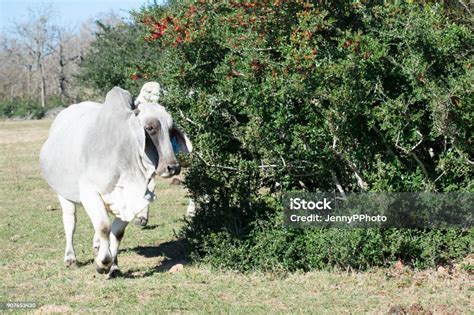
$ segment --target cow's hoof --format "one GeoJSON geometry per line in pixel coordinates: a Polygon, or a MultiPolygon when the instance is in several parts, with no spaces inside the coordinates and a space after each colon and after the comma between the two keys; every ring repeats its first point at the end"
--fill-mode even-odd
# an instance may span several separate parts
{"type": "Polygon", "coordinates": [[[101,274],[104,274],[109,273],[110,269],[110,267],[99,267],[96,263],[96,271],[101,274]]]}
{"type": "Polygon", "coordinates": [[[112,269],[109,273],[107,279],[113,279],[121,276],[124,274],[119,270],[121,269],[112,269]]]}
{"type": "Polygon", "coordinates": [[[135,225],[142,227],[145,227],[147,225],[148,219],[141,217],[137,217],[135,220],[135,225]]]}
{"type": "Polygon", "coordinates": [[[110,270],[112,265],[112,260],[110,257],[106,256],[104,259],[100,260],[96,257],[95,261],[96,271],[101,274],[108,273],[109,273],[110,270]]]}
{"type": "Polygon", "coordinates": [[[69,258],[65,260],[64,263],[67,268],[73,267],[77,267],[77,262],[75,258],[69,258]]]}

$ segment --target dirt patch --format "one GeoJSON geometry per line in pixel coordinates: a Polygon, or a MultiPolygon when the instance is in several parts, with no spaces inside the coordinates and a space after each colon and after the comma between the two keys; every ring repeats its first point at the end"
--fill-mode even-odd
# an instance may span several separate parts
{"type": "Polygon", "coordinates": [[[43,305],[38,309],[33,312],[33,314],[50,314],[55,313],[53,314],[62,313],[66,313],[71,312],[71,308],[65,305],[43,305]]]}
{"type": "Polygon", "coordinates": [[[168,272],[172,273],[173,274],[178,273],[182,271],[183,271],[184,267],[183,264],[179,264],[181,263],[177,264],[176,264],[171,267],[168,272]]]}

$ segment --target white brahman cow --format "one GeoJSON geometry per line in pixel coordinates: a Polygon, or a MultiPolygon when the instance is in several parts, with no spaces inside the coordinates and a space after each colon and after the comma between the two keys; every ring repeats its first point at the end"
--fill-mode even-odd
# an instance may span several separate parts
{"type": "Polygon", "coordinates": [[[129,92],[115,86],[107,95],[104,104],[88,102],[72,105],[60,113],[52,124],[48,138],[42,148],[40,155],[40,166],[42,175],[57,194],[63,211],[63,220],[66,239],[65,264],[69,266],[76,264],[76,257],[73,245],[73,236],[75,228],[75,203],[82,203],[93,224],[95,232],[93,246],[96,252],[96,270],[100,273],[109,273],[110,278],[120,273],[117,261],[118,248],[127,224],[154,199],[154,175],[169,177],[180,173],[180,166],[176,158],[171,141],[175,141],[179,151],[192,152],[192,144],[184,133],[179,130],[163,106],[156,103],[141,102],[136,109],[129,92]],[[111,212],[115,217],[111,225],[106,211],[111,212]]]}

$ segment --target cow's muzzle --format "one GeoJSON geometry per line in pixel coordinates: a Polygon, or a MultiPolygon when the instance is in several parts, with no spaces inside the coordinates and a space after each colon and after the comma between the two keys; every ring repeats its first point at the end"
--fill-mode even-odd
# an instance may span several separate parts
{"type": "Polygon", "coordinates": [[[172,175],[171,176],[180,174],[181,167],[180,164],[171,164],[173,165],[168,165],[167,168],[168,173],[172,175]]]}
{"type": "Polygon", "coordinates": [[[160,176],[165,178],[172,177],[172,176],[180,174],[181,167],[180,164],[171,164],[167,166],[166,169],[160,176]]]}

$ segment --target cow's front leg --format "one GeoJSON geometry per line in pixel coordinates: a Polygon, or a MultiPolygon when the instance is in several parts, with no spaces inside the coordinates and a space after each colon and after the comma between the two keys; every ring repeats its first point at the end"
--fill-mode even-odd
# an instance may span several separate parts
{"type": "Polygon", "coordinates": [[[149,212],[149,207],[145,207],[143,210],[138,213],[136,218],[135,221],[135,225],[139,226],[144,227],[147,225],[149,212]]]}
{"type": "MultiPolygon", "coordinates": [[[[135,225],[137,225],[141,227],[145,227],[147,225],[149,216],[149,207],[147,206],[137,214],[135,221],[135,225]]],[[[154,190],[155,188],[155,182],[154,178],[151,178],[147,186],[147,191],[145,196],[150,202],[154,200],[155,200],[154,190]]]]}
{"type": "Polygon", "coordinates": [[[109,272],[112,262],[112,258],[109,247],[109,235],[111,230],[108,216],[104,205],[102,199],[98,193],[88,189],[81,189],[81,201],[92,222],[96,234],[99,238],[99,248],[95,259],[96,269],[98,273],[105,273],[109,272]]]}
{"type": "Polygon", "coordinates": [[[195,203],[192,198],[189,198],[189,201],[188,206],[186,211],[186,215],[191,218],[195,216],[195,210],[196,208],[195,203]]]}
{"type": "Polygon", "coordinates": [[[100,243],[100,238],[98,233],[96,232],[94,233],[93,242],[93,250],[95,255],[97,255],[99,251],[100,243]]]}
{"type": "Polygon", "coordinates": [[[116,276],[120,275],[120,271],[118,265],[118,258],[117,258],[119,246],[124,234],[126,227],[129,223],[118,218],[115,218],[112,223],[110,238],[110,251],[112,256],[113,262],[110,271],[109,278],[117,277],[116,276]]]}

